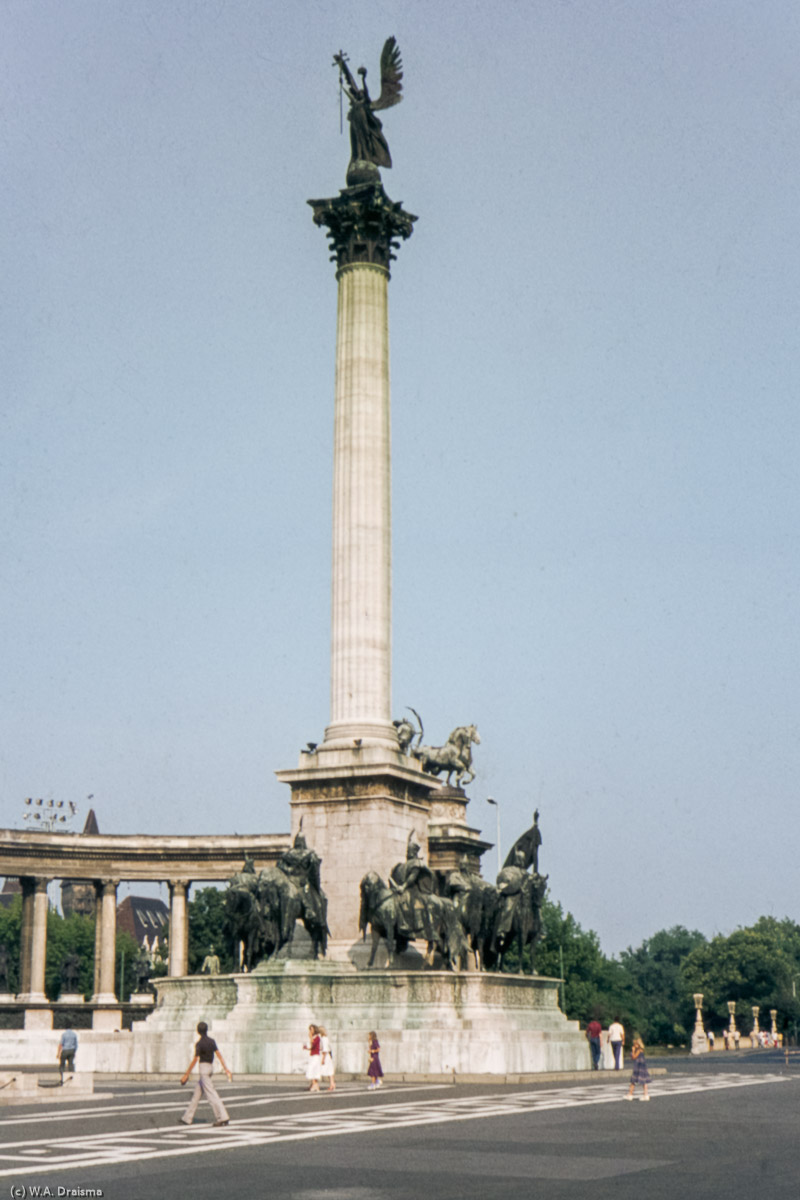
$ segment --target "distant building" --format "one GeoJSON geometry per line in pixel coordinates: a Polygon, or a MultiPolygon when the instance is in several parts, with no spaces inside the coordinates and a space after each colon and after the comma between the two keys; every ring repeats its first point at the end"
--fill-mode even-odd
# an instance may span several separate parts
{"type": "MultiPolygon", "coordinates": [[[[81,880],[70,880],[61,882],[61,906],[64,917],[68,917],[74,914],[93,916],[95,911],[95,889],[93,881],[81,880]]],[[[90,809],[81,835],[99,835],[99,828],[94,810],[90,809]]]]}
{"type": "Polygon", "coordinates": [[[4,907],[10,907],[15,896],[20,895],[22,890],[20,882],[18,878],[9,877],[5,879],[0,895],[0,904],[4,907]]]}
{"type": "Polygon", "coordinates": [[[169,910],[163,900],[146,897],[128,896],[117,906],[117,930],[127,932],[144,948],[151,954],[164,944],[168,931],[169,910]]]}

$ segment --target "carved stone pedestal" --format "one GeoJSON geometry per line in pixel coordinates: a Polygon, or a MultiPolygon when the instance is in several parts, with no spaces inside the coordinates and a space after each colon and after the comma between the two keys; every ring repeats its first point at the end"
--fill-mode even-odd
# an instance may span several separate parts
{"type": "Polygon", "coordinates": [[[309,762],[296,770],[277,772],[278,779],[291,785],[292,833],[297,833],[301,819],[304,838],[322,860],[322,886],[328,898],[329,958],[348,959],[351,946],[357,951],[359,940],[360,881],[368,871],[377,871],[385,880],[396,863],[405,859],[408,836],[414,830],[424,840],[430,808],[429,796],[437,785],[400,754],[368,748],[363,751],[340,751],[333,755],[303,755],[309,762]]]}
{"type": "Polygon", "coordinates": [[[158,980],[159,1004],[154,1014],[133,1029],[133,1063],[147,1061],[152,1072],[178,1072],[185,1068],[186,1049],[191,1043],[198,1014],[202,1014],[234,1074],[302,1075],[307,1059],[303,1048],[309,1023],[324,1025],[331,1040],[337,1072],[364,1074],[367,1066],[366,1041],[369,1030],[378,1031],[383,1068],[388,1074],[404,1076],[509,1075],[591,1069],[588,1045],[576,1022],[567,1020],[557,1006],[559,981],[546,978],[470,972],[379,970],[359,971],[346,963],[288,961],[270,964],[249,974],[210,979],[199,977],[158,980]]]}

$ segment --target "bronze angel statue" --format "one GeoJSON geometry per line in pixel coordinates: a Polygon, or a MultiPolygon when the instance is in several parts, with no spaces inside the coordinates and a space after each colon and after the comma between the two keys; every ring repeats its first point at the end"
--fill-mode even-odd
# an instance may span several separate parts
{"type": "Polygon", "coordinates": [[[357,85],[347,65],[347,56],[341,51],[334,56],[334,64],[339,67],[340,75],[346,82],[346,90],[350,103],[348,115],[350,126],[351,158],[347,173],[347,186],[379,180],[378,167],[392,168],[392,161],[387,142],[376,112],[394,106],[402,100],[402,65],[399,48],[394,37],[389,37],[384,45],[381,56],[381,91],[377,101],[371,98],[366,84],[367,69],[361,66],[357,72],[361,79],[361,87],[357,85]]]}

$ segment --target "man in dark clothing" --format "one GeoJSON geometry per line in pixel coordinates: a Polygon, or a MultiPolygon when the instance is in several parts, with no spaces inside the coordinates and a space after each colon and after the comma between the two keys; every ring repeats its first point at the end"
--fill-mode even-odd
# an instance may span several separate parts
{"type": "Polygon", "coordinates": [[[208,1037],[208,1025],[204,1022],[200,1022],[197,1027],[197,1031],[200,1036],[195,1048],[195,1056],[181,1079],[181,1085],[185,1085],[195,1065],[199,1064],[199,1075],[191,1101],[180,1120],[182,1124],[191,1125],[201,1097],[205,1096],[211,1104],[215,1119],[214,1126],[225,1126],[229,1124],[229,1116],[212,1082],[213,1062],[215,1053],[230,1083],[233,1075],[225,1063],[214,1039],[208,1037]]]}
{"type": "Polygon", "coordinates": [[[601,1039],[602,1027],[599,1021],[595,1019],[588,1023],[586,1033],[586,1037],[589,1042],[592,1060],[592,1069],[598,1071],[601,1053],[601,1039]]]}

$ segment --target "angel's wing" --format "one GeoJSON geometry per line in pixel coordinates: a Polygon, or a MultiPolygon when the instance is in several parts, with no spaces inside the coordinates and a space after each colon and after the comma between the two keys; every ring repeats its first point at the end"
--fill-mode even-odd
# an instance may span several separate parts
{"type": "Polygon", "coordinates": [[[388,108],[397,104],[402,100],[402,81],[403,73],[400,52],[394,36],[388,38],[383,48],[381,56],[381,93],[377,101],[371,102],[371,107],[374,111],[388,108]]]}

